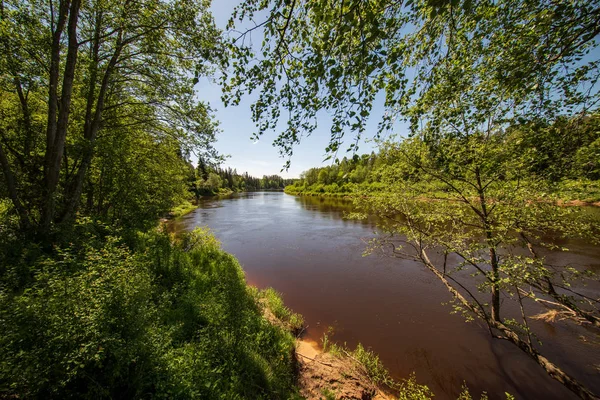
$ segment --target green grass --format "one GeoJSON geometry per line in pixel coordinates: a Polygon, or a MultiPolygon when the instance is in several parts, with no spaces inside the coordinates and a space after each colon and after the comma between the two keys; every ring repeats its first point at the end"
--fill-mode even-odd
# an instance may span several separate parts
{"type": "MultiPolygon", "coordinates": [[[[0,354],[0,398],[163,398],[258,399],[291,398],[297,396],[293,352],[295,340],[290,332],[266,320],[253,289],[246,285],[243,271],[235,258],[221,250],[217,240],[204,228],[175,240],[166,233],[152,232],[139,235],[134,244],[127,245],[117,237],[85,237],[48,255],[38,252],[35,258],[25,246],[18,257],[6,258],[7,252],[0,252],[0,354]]],[[[276,309],[284,316],[287,310],[281,304],[276,309]]],[[[15,243],[0,243],[15,248],[15,243]]]]}
{"type": "Polygon", "coordinates": [[[174,218],[180,217],[189,213],[193,211],[198,208],[198,206],[193,204],[187,200],[172,209],[168,214],[174,218]]]}
{"type": "Polygon", "coordinates": [[[255,295],[259,302],[264,302],[265,306],[272,312],[274,316],[284,324],[289,331],[295,334],[299,334],[304,327],[304,320],[302,315],[293,312],[287,307],[286,307],[280,294],[272,288],[268,288],[261,291],[257,291],[255,295]]]}
{"type": "MultiPolygon", "coordinates": [[[[376,386],[383,389],[387,392],[391,392],[397,400],[428,400],[434,398],[434,393],[425,385],[419,384],[414,373],[407,378],[399,381],[392,378],[389,372],[380,360],[379,356],[372,351],[365,349],[363,345],[359,343],[354,350],[348,349],[346,345],[337,344],[330,339],[334,333],[333,328],[329,327],[322,338],[323,351],[328,353],[336,357],[349,357],[357,363],[376,386]]],[[[457,400],[473,400],[468,388],[464,383],[462,392],[458,395],[457,400]]],[[[504,397],[508,400],[514,400],[514,396],[506,392],[504,397]]],[[[485,392],[481,395],[480,400],[486,400],[489,398],[485,392]]],[[[324,388],[323,395],[327,398],[327,394],[333,393],[324,388]]]]}
{"type": "Polygon", "coordinates": [[[321,394],[325,397],[322,398],[325,400],[336,400],[337,398],[335,392],[328,388],[325,388],[321,390],[321,394]]]}

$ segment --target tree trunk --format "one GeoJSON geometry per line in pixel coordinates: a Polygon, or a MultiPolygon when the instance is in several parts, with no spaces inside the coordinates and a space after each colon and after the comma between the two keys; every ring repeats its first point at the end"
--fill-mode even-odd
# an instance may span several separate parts
{"type": "Polygon", "coordinates": [[[46,147],[45,174],[49,174],[47,170],[50,163],[50,158],[51,154],[49,150],[53,148],[57,126],[58,100],[58,87],[60,59],[61,37],[65,26],[68,15],[69,4],[68,0],[61,0],[59,7],[58,20],[53,35],[50,58],[49,81],[48,110],[48,114],[46,140],[46,147]]]}
{"type": "Polygon", "coordinates": [[[22,85],[19,77],[15,74],[14,82],[21,105],[23,116],[23,121],[26,133],[25,137],[25,141],[23,149],[23,154],[25,158],[28,158],[30,154],[33,137],[33,131],[31,123],[31,116],[27,101],[23,92],[22,85]]]}
{"type": "MultiPolygon", "coordinates": [[[[108,64],[103,77],[97,101],[93,119],[88,123],[87,119],[84,129],[84,136],[87,141],[83,159],[74,180],[74,183],[69,194],[67,203],[64,214],[62,215],[61,220],[67,220],[72,218],[76,213],[81,195],[86,174],[93,158],[95,142],[101,124],[106,96],[112,73],[119,59],[121,51],[123,47],[123,32],[119,31],[116,48],[108,64]]],[[[93,102],[93,98],[87,100],[93,102]]]]}
{"type": "Polygon", "coordinates": [[[494,321],[500,322],[500,291],[498,281],[499,283],[499,272],[498,259],[495,248],[491,247],[489,250],[490,257],[492,270],[492,303],[491,314],[494,321]]]}
{"type": "Polygon", "coordinates": [[[493,234],[490,223],[489,217],[490,215],[487,206],[487,201],[485,195],[485,190],[482,184],[479,167],[476,167],[475,171],[477,183],[477,187],[481,209],[480,217],[482,221],[489,250],[491,270],[491,287],[492,301],[491,316],[494,321],[500,322],[500,308],[499,267],[498,258],[495,245],[493,239],[493,234]]]}
{"type": "MultiPolygon", "coordinates": [[[[49,109],[49,125],[55,126],[54,130],[49,129],[46,153],[46,173],[45,180],[46,190],[42,212],[42,227],[45,232],[49,230],[55,215],[55,198],[60,172],[65,143],[70,112],[70,108],[78,49],[77,30],[79,11],[81,0],[73,0],[71,4],[69,12],[68,33],[68,48],[63,79],[62,90],[56,125],[52,123],[56,110],[49,109]]],[[[56,55],[60,58],[59,48],[56,48],[56,55]]],[[[51,82],[53,78],[53,71],[51,71],[51,82]]],[[[53,46],[53,59],[55,50],[53,46]]],[[[59,103],[56,98],[56,105],[59,103]]],[[[56,79],[58,72],[56,71],[56,79]]]]}

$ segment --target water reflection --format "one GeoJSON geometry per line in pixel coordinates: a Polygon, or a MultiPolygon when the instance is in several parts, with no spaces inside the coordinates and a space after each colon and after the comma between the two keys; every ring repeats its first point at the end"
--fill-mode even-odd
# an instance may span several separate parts
{"type": "MultiPolygon", "coordinates": [[[[448,293],[421,265],[410,261],[393,259],[377,254],[363,258],[364,240],[373,236],[374,221],[345,220],[344,215],[352,210],[351,202],[346,199],[311,197],[296,197],[274,192],[238,194],[224,199],[209,199],[202,201],[200,209],[173,223],[170,228],[175,231],[190,230],[199,225],[209,226],[221,241],[225,250],[234,254],[243,265],[249,282],[260,287],[271,286],[283,293],[287,304],[306,318],[310,338],[319,341],[327,326],[335,325],[334,339],[352,346],[360,342],[376,351],[396,377],[405,377],[415,370],[419,382],[428,384],[436,393],[436,399],[456,398],[464,381],[469,385],[475,398],[485,389],[493,398],[504,398],[503,393],[509,392],[521,398],[565,399],[573,398],[570,392],[551,379],[535,364],[511,344],[491,340],[485,329],[475,323],[466,324],[460,316],[450,314],[451,308],[440,304],[450,300],[448,293]]],[[[568,332],[563,325],[550,326],[538,320],[536,330],[542,330],[545,353],[560,364],[567,363],[565,369],[590,386],[593,391],[600,392],[600,378],[586,367],[598,363],[600,356],[597,347],[588,343],[562,340],[568,332]]],[[[578,243],[568,255],[575,262],[598,262],[598,249],[578,243]]]]}

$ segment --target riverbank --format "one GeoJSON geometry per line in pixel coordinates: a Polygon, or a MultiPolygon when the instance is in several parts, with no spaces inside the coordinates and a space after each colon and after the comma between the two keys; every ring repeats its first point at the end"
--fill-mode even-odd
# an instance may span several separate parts
{"type": "MultiPolygon", "coordinates": [[[[193,200],[194,202],[187,200],[185,200],[173,208],[167,213],[165,217],[160,220],[164,222],[172,219],[181,217],[192,212],[198,208],[197,200],[193,200]]],[[[219,191],[210,195],[200,196],[200,198],[209,197],[216,197],[216,198],[229,196],[236,192],[234,192],[228,189],[220,189],[219,191]]]]}
{"type": "Polygon", "coordinates": [[[361,400],[365,399],[372,400],[389,400],[396,398],[386,393],[373,382],[364,366],[347,355],[335,355],[323,352],[315,341],[299,340],[296,343],[296,356],[298,364],[298,385],[300,393],[305,399],[338,399],[361,400]]]}
{"type": "Polygon", "coordinates": [[[393,379],[376,354],[365,349],[359,344],[355,350],[350,350],[345,347],[331,343],[327,334],[323,338],[323,347],[314,341],[302,337],[305,328],[303,318],[285,306],[280,295],[270,288],[263,290],[252,288],[266,320],[273,325],[288,332],[296,337],[294,350],[295,368],[295,380],[298,392],[303,399],[388,400],[396,398],[427,399],[434,396],[426,386],[417,384],[414,374],[406,381],[398,382],[393,379]]]}
{"type": "Polygon", "coordinates": [[[330,197],[345,198],[343,197],[351,198],[353,191],[334,192],[322,190],[312,190],[309,188],[301,188],[291,185],[284,188],[284,193],[291,195],[303,196],[312,197],[330,197]]]}
{"type": "Polygon", "coordinates": [[[147,396],[163,398],[297,398],[294,351],[295,339],[290,332],[267,321],[260,310],[260,292],[247,285],[243,270],[235,258],[221,249],[219,243],[206,228],[176,237],[158,229],[122,238],[115,235],[100,236],[101,229],[84,220],[85,225],[77,227],[79,234],[73,236],[72,243],[55,254],[34,259],[12,258],[1,264],[0,297],[0,351],[3,357],[0,367],[0,398],[134,398],[147,396]],[[25,290],[11,290],[17,277],[24,276],[22,271],[37,271],[25,284],[25,290]]]}
{"type": "Polygon", "coordinates": [[[180,217],[185,215],[197,209],[199,205],[195,204],[194,204],[189,201],[185,201],[180,204],[172,209],[167,215],[165,218],[166,220],[180,217]]]}
{"type": "MultiPolygon", "coordinates": [[[[464,381],[476,397],[483,391],[494,394],[513,393],[520,398],[566,399],[571,397],[526,358],[512,352],[473,324],[468,324],[440,304],[449,300],[447,290],[434,282],[420,265],[376,254],[364,258],[362,239],[372,237],[376,220],[353,221],[343,218],[352,208],[352,202],[344,199],[286,195],[274,192],[237,194],[225,200],[209,199],[201,203],[202,209],[185,218],[173,221],[171,232],[187,232],[200,225],[211,227],[227,252],[234,254],[243,266],[248,283],[261,287],[273,287],[284,295],[286,306],[303,315],[307,327],[304,338],[320,344],[330,325],[335,327],[334,341],[354,349],[359,342],[378,354],[394,378],[402,380],[414,371],[419,382],[427,385],[440,399],[457,399],[464,381]],[[512,380],[496,375],[498,367],[520,380],[512,380]]],[[[568,341],[571,351],[567,357],[559,351],[564,335],[556,336],[542,333],[539,338],[553,358],[562,362],[574,356],[582,362],[574,367],[574,373],[587,374],[586,366],[594,363],[598,353],[588,342],[568,341]]],[[[597,247],[563,241],[562,246],[574,248],[573,252],[556,254],[572,264],[597,263],[597,247]]],[[[596,293],[596,285],[589,288],[590,293],[596,293]]],[[[583,375],[594,386],[594,379],[583,375]]],[[[589,209],[593,214],[599,209],[589,209]]]]}

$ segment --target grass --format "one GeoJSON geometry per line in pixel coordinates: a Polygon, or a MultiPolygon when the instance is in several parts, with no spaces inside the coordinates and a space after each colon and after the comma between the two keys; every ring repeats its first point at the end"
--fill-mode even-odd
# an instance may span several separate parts
{"type": "Polygon", "coordinates": [[[325,388],[321,390],[321,394],[325,397],[322,398],[325,400],[336,400],[337,398],[335,392],[328,388],[325,388]]]}
{"type": "MultiPolygon", "coordinates": [[[[221,250],[217,241],[207,229],[200,229],[176,239],[167,233],[154,231],[140,234],[133,244],[127,245],[117,237],[73,238],[78,241],[56,251],[53,256],[7,258],[7,252],[0,253],[0,342],[0,398],[167,398],[254,399],[297,398],[293,352],[296,340],[290,332],[266,320],[254,289],[247,286],[243,271],[235,258],[221,250]],[[9,278],[27,273],[28,281],[9,278]]],[[[291,322],[299,320],[283,304],[274,291],[266,291],[265,297],[277,311],[291,322]]],[[[12,243],[0,243],[15,248],[12,243]]]]}
{"type": "Polygon", "coordinates": [[[257,291],[255,295],[258,301],[266,306],[278,320],[282,322],[289,331],[295,334],[299,334],[304,327],[304,320],[302,315],[293,312],[287,307],[286,307],[280,294],[272,288],[268,288],[261,291],[257,291]]]}
{"type": "MultiPolygon", "coordinates": [[[[370,350],[365,349],[363,345],[359,343],[354,350],[348,349],[345,344],[341,345],[332,342],[333,328],[329,327],[322,338],[323,351],[324,351],[336,357],[349,357],[357,363],[376,386],[387,389],[386,392],[392,392],[396,400],[431,400],[435,395],[426,385],[418,384],[415,373],[410,374],[408,378],[398,381],[391,377],[390,373],[385,367],[377,354],[370,350]]],[[[463,384],[463,391],[458,395],[457,400],[473,400],[473,399],[466,384],[463,384]]],[[[506,400],[515,400],[514,396],[508,393],[504,393],[506,400]]],[[[488,400],[487,394],[483,392],[479,400],[488,400]]],[[[323,395],[327,398],[327,394],[331,392],[324,388],[323,395]]]]}
{"type": "Polygon", "coordinates": [[[198,206],[193,204],[190,202],[186,200],[187,201],[184,201],[180,204],[172,209],[168,214],[174,218],[180,217],[189,213],[193,211],[198,208],[198,206]]]}

